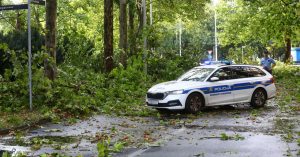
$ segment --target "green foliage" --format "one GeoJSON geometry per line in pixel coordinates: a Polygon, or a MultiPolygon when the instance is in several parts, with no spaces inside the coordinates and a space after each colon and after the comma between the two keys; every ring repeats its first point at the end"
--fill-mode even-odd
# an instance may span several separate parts
{"type": "Polygon", "coordinates": [[[259,52],[257,48],[250,46],[252,45],[246,45],[248,46],[245,46],[230,48],[229,51],[227,58],[233,61],[237,64],[248,64],[257,65],[259,63],[259,59],[257,55],[259,52]]]}
{"type": "Polygon", "coordinates": [[[103,140],[97,144],[98,157],[111,157],[111,153],[116,152],[120,152],[124,147],[124,143],[122,142],[118,142],[114,143],[112,147],[111,146],[111,141],[109,138],[105,140],[103,140]]]}
{"type": "Polygon", "coordinates": [[[221,134],[221,140],[229,140],[230,137],[225,133],[221,133],[220,136],[221,134]]]}
{"type": "Polygon", "coordinates": [[[299,102],[300,104],[300,77],[299,79],[300,73],[300,67],[289,65],[284,64],[280,62],[276,62],[278,63],[274,69],[274,76],[276,81],[276,85],[278,92],[277,101],[282,110],[291,109],[295,111],[299,111],[300,109],[299,102]]]}
{"type": "Polygon", "coordinates": [[[296,13],[299,8],[299,2],[295,2],[291,0],[283,1],[270,1],[258,0],[254,1],[246,0],[235,0],[233,1],[221,1],[221,4],[219,4],[217,10],[219,23],[218,24],[219,36],[219,40],[222,45],[234,45],[235,47],[239,47],[250,44],[256,48],[264,47],[269,46],[278,51],[273,51],[273,55],[279,58],[283,55],[285,49],[278,49],[285,46],[284,38],[291,38],[294,44],[299,43],[299,38],[297,34],[300,30],[299,19],[299,15],[296,13]]]}
{"type": "MultiPolygon", "coordinates": [[[[26,31],[12,31],[6,34],[5,34],[0,31],[0,39],[1,43],[3,43],[7,44],[9,48],[19,52],[20,51],[24,51],[28,49],[28,32],[26,31]]],[[[34,54],[41,50],[44,43],[45,42],[44,37],[37,29],[33,27],[32,32],[32,38],[36,40],[32,40],[32,53],[34,54]]],[[[24,53],[25,55],[28,53],[24,53]]]]}
{"type": "Polygon", "coordinates": [[[220,135],[222,136],[220,137],[222,141],[223,140],[236,140],[236,141],[240,140],[244,140],[246,138],[238,134],[233,135],[235,136],[230,136],[225,133],[221,133],[220,135]]]}
{"type": "Polygon", "coordinates": [[[278,80],[289,78],[295,78],[296,80],[297,83],[298,81],[297,77],[299,77],[300,73],[300,67],[295,66],[291,65],[288,65],[281,62],[277,62],[276,64],[277,64],[274,70],[274,74],[278,80]]]}
{"type": "MultiPolygon", "coordinates": [[[[68,117],[91,114],[95,112],[101,112],[109,114],[124,115],[137,115],[144,116],[150,114],[150,110],[143,104],[146,91],[150,86],[151,77],[147,76],[143,73],[143,63],[140,57],[136,59],[132,58],[129,62],[126,69],[121,66],[115,69],[108,75],[94,72],[94,71],[70,65],[63,65],[58,67],[59,77],[53,82],[49,80],[44,76],[42,65],[44,59],[49,57],[45,54],[41,52],[33,56],[33,100],[34,108],[39,109],[47,116],[55,120],[60,120],[59,116],[68,117]]],[[[0,96],[1,110],[7,112],[13,112],[28,108],[28,82],[27,78],[28,74],[26,63],[27,58],[26,55],[16,56],[15,51],[7,51],[11,55],[10,60],[14,65],[12,69],[6,69],[5,75],[1,79],[3,85],[0,88],[1,95],[0,96]],[[9,78],[14,77],[13,81],[9,78]]],[[[8,120],[12,123],[19,123],[20,120],[13,117],[8,120]]]]}
{"type": "Polygon", "coordinates": [[[176,79],[186,71],[191,68],[198,65],[199,60],[201,57],[195,54],[183,54],[182,58],[181,56],[175,54],[175,52],[168,52],[170,53],[163,54],[162,58],[159,53],[154,53],[149,57],[148,62],[148,72],[151,77],[155,80],[174,80],[176,79]]]}
{"type": "MultiPolygon", "coordinates": [[[[26,53],[24,53],[17,55],[15,51],[6,50],[6,53],[10,56],[9,61],[13,64],[13,68],[5,69],[4,76],[0,77],[0,81],[4,84],[0,86],[0,93],[2,93],[0,96],[0,102],[2,105],[0,107],[1,111],[13,112],[26,107],[25,105],[28,100],[28,69],[26,64],[27,62],[27,57],[26,53]]],[[[33,94],[35,98],[35,103],[41,103],[44,97],[44,93],[50,86],[50,81],[46,79],[41,79],[44,78],[43,69],[39,67],[42,64],[43,58],[48,57],[43,53],[39,52],[33,56],[33,64],[32,68],[33,76],[32,80],[34,85],[33,88],[33,94]]]]}
{"type": "Polygon", "coordinates": [[[2,157],[10,157],[9,153],[8,152],[4,152],[2,155],[2,157]]]}

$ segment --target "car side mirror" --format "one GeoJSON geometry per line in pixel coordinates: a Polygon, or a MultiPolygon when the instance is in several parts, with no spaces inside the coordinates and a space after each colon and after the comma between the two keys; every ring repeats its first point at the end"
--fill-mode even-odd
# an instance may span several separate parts
{"type": "Polygon", "coordinates": [[[213,77],[209,80],[212,82],[220,81],[219,80],[219,78],[217,77],[213,77]]]}

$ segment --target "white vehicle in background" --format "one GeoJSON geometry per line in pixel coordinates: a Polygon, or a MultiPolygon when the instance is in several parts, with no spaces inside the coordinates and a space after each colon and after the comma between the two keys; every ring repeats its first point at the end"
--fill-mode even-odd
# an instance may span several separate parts
{"type": "Polygon", "coordinates": [[[181,110],[183,109],[191,113],[196,113],[206,106],[226,105],[242,103],[250,103],[251,106],[256,107],[263,107],[268,99],[275,97],[276,91],[273,76],[259,66],[245,65],[205,65],[193,68],[174,81],[157,84],[148,90],[146,98],[146,102],[148,106],[158,109],[181,110]]]}

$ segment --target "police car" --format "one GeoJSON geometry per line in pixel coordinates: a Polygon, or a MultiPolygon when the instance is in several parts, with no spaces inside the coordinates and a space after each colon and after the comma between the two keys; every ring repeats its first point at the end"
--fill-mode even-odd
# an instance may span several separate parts
{"type": "Polygon", "coordinates": [[[226,105],[242,103],[249,103],[254,107],[263,107],[268,99],[275,97],[276,91],[273,76],[259,66],[245,65],[205,65],[193,68],[178,78],[177,80],[158,84],[149,89],[147,93],[146,100],[147,105],[155,108],[159,110],[162,109],[178,110],[183,109],[191,113],[196,113],[206,106],[226,105]]]}

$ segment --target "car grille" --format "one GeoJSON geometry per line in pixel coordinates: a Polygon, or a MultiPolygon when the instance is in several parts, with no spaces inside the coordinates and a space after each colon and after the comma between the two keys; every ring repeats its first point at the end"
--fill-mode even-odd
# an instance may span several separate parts
{"type": "Polygon", "coordinates": [[[158,100],[164,99],[164,93],[147,93],[147,98],[156,99],[160,99],[158,100]]]}

